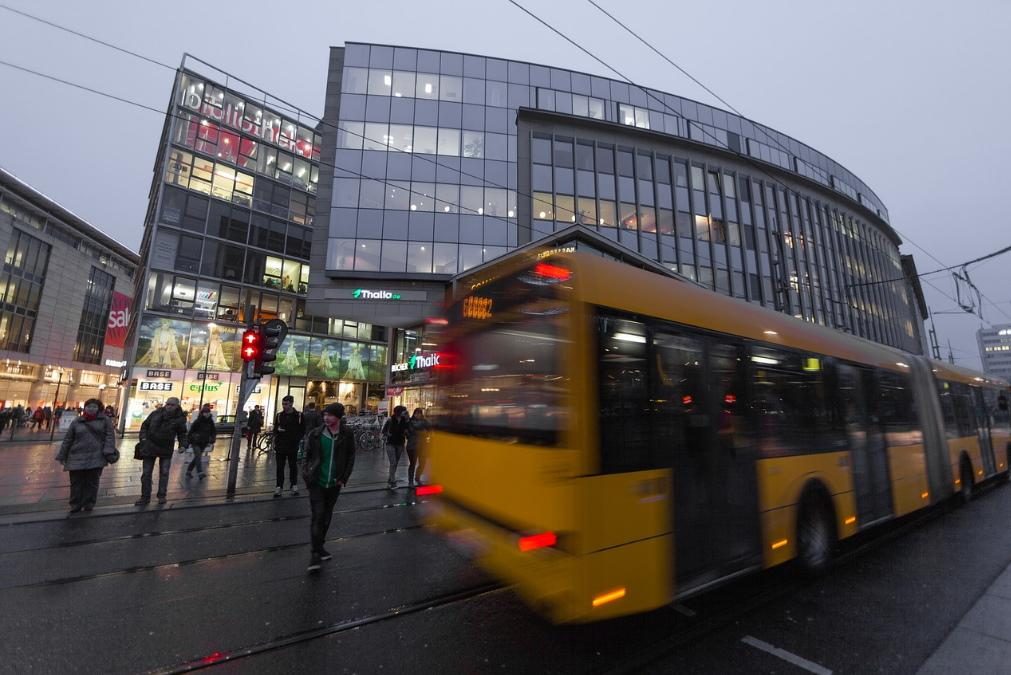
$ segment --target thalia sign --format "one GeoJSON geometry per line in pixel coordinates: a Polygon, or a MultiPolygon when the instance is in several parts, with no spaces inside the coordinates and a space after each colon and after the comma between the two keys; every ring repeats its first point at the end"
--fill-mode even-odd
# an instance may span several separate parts
{"type": "Polygon", "coordinates": [[[427,355],[419,354],[412,355],[408,361],[406,362],[392,364],[391,368],[391,372],[402,372],[412,370],[418,370],[430,368],[440,365],[440,355],[437,353],[427,355]]]}
{"type": "Polygon", "coordinates": [[[359,288],[354,290],[352,294],[354,299],[369,300],[401,300],[401,295],[392,291],[384,290],[372,290],[359,288]]]}

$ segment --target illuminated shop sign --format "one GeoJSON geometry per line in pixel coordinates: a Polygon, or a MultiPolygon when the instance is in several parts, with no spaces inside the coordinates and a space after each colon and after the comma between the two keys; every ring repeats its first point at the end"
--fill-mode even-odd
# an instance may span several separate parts
{"type": "Polygon", "coordinates": [[[296,139],[295,124],[286,120],[284,121],[272,114],[265,116],[258,110],[252,119],[245,115],[245,105],[243,101],[234,107],[230,100],[219,106],[212,105],[206,100],[203,83],[193,83],[181,92],[180,105],[205,117],[228,126],[256,138],[276,145],[300,156],[318,159],[318,150],[308,141],[296,139]]]}
{"type": "Polygon", "coordinates": [[[173,382],[161,382],[141,381],[139,384],[139,391],[169,392],[173,390],[173,382]]]}
{"type": "Polygon", "coordinates": [[[217,393],[224,384],[220,382],[206,382],[204,383],[192,383],[188,385],[188,391],[198,393],[203,389],[204,392],[209,393],[217,393]]]}
{"type": "Polygon", "coordinates": [[[146,378],[171,378],[172,374],[171,370],[150,370],[150,369],[146,371],[146,378]]]}
{"type": "Polygon", "coordinates": [[[419,354],[412,355],[407,362],[396,363],[391,365],[391,372],[402,372],[426,369],[440,365],[440,356],[437,352],[429,355],[419,354]]]}
{"type": "Polygon", "coordinates": [[[120,368],[124,367],[127,363],[127,361],[123,360],[105,359],[104,364],[106,366],[116,368],[120,368]]]}
{"type": "Polygon", "coordinates": [[[401,294],[396,292],[382,289],[376,290],[358,288],[353,290],[352,295],[354,299],[369,300],[401,300],[401,294]]]}

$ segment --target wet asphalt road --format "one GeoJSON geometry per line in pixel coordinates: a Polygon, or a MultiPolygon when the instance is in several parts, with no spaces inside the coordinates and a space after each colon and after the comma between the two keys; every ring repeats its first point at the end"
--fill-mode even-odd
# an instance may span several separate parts
{"type": "Polygon", "coordinates": [[[849,556],[825,579],[802,581],[788,569],[774,570],[669,609],[596,625],[551,627],[417,524],[417,510],[404,490],[349,493],[341,497],[327,546],[336,556],[319,575],[306,576],[308,509],[306,497],[0,526],[0,634],[5,648],[0,670],[12,672],[170,672],[205,664],[224,672],[493,672],[637,672],[802,673],[807,671],[754,645],[778,649],[834,672],[915,672],[1011,559],[1011,487],[999,485],[965,507],[950,512],[940,508],[916,524],[903,524],[849,556]]]}

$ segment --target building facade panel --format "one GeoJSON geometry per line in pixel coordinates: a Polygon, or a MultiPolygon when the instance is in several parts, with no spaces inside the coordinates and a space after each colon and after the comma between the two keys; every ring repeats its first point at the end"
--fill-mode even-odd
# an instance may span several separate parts
{"type": "Polygon", "coordinates": [[[293,394],[299,409],[312,400],[321,406],[337,400],[345,404],[351,414],[375,409],[383,396],[388,340],[383,324],[340,319],[341,314],[311,315],[306,309],[319,185],[322,142],[319,119],[189,56],[177,72],[156,163],[137,281],[137,300],[127,342],[130,349],[130,391],[125,426],[134,429],[169,396],[179,397],[186,412],[210,402],[221,420],[236,414],[241,366],[238,345],[246,321],[284,320],[290,331],[278,358],[275,374],[262,378],[247,405],[264,407],[270,420],[284,395],[293,394]]]}
{"type": "Polygon", "coordinates": [[[123,346],[115,340],[109,327],[123,319],[113,313],[112,294],[132,295],[132,279],[137,263],[137,255],[9,172],[0,170],[0,251],[4,255],[0,272],[0,406],[79,406],[90,396],[117,407],[121,404],[120,385],[124,356],[123,346]],[[102,283],[102,293],[92,293],[98,280],[102,283]]]}
{"type": "MultiPolygon", "coordinates": [[[[539,65],[412,48],[352,43],[332,49],[323,129],[324,157],[320,178],[329,194],[321,192],[307,305],[317,314],[338,309],[327,290],[346,284],[446,279],[574,224],[597,233],[708,288],[911,351],[921,351],[915,313],[907,301],[896,237],[882,201],[859,178],[826,156],[772,129],[695,101],[594,76],[539,65]]],[[[389,325],[425,317],[388,303],[366,308],[339,306],[351,316],[386,317],[389,325]]]]}
{"type": "Polygon", "coordinates": [[[991,328],[981,328],[977,333],[977,337],[983,370],[986,374],[1002,378],[1011,382],[1011,323],[1001,325],[995,325],[991,328]]]}

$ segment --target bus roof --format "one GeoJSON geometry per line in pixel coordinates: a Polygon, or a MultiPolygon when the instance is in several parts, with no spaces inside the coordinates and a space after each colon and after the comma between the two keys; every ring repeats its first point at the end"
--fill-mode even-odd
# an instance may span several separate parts
{"type": "Polygon", "coordinates": [[[723,295],[687,282],[667,278],[599,257],[577,253],[557,254],[551,258],[566,261],[573,266],[573,281],[577,296],[583,301],[750,339],[772,345],[805,350],[901,372],[908,368],[909,354],[901,350],[798,319],[755,304],[723,295]]]}

